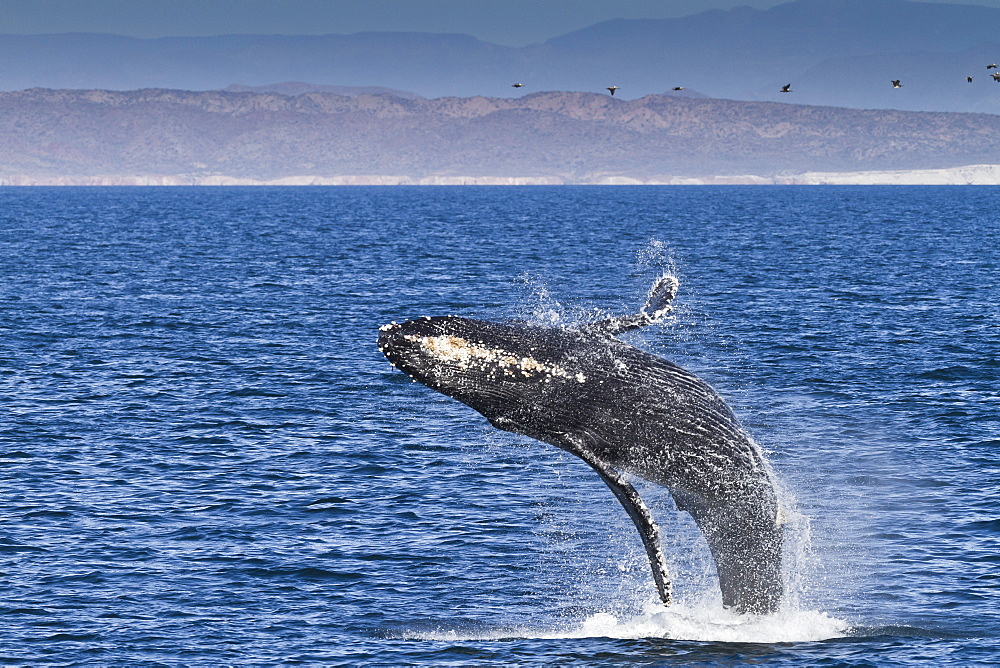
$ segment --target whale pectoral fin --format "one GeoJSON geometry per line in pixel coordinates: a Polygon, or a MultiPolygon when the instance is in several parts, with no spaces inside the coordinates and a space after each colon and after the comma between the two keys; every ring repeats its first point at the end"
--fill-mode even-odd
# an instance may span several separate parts
{"type": "Polygon", "coordinates": [[[590,323],[582,327],[583,331],[590,333],[601,333],[611,336],[655,323],[664,318],[672,309],[672,301],[680,284],[674,276],[668,274],[660,277],[656,280],[650,290],[646,304],[639,313],[617,317],[590,323]]]}
{"type": "Polygon", "coordinates": [[[659,530],[650,511],[631,484],[627,481],[623,475],[600,460],[584,443],[584,439],[580,437],[568,436],[559,444],[562,448],[578,456],[594,469],[611,490],[632,520],[639,532],[651,566],[653,578],[661,601],[668,606],[672,604],[671,584],[668,576],[666,563],[659,538],[659,530]]]}
{"type": "Polygon", "coordinates": [[[643,327],[652,323],[646,314],[641,312],[641,313],[607,319],[586,324],[579,329],[588,334],[603,334],[609,336],[614,336],[621,333],[643,327]]]}

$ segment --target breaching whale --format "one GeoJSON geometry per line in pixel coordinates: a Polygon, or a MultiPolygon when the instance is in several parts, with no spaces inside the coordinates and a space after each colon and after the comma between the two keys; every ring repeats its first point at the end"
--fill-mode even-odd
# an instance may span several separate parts
{"type": "Polygon", "coordinates": [[[665,604],[671,604],[671,586],[657,528],[651,513],[623,472],[667,487],[679,510],[689,512],[705,537],[716,566],[724,605],[741,613],[767,614],[776,611],[782,596],[782,557],[783,529],[773,475],[756,445],[742,428],[728,405],[707,383],[685,369],[622,341],[616,335],[660,321],[669,311],[679,283],[670,275],[655,281],[645,307],[638,313],[575,326],[548,327],[521,322],[494,322],[451,316],[425,317],[380,327],[378,347],[393,365],[418,382],[476,409],[496,428],[526,435],[578,455],[599,474],[636,524],[650,562],[658,594],[665,604]]]}

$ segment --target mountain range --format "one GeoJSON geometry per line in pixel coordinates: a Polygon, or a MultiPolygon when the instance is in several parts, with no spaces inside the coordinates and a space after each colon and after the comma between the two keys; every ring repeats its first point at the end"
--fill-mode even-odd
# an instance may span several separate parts
{"type": "Polygon", "coordinates": [[[619,85],[618,97],[637,98],[683,86],[717,98],[775,101],[862,108],[1000,113],[1000,85],[985,67],[1000,60],[1000,9],[969,5],[913,2],[908,0],[797,0],[764,10],[741,7],[727,11],[714,10],[675,19],[609,21],[525,47],[511,47],[488,43],[467,35],[427,33],[366,33],[312,36],[238,35],[145,39],[97,34],[0,35],[0,89],[10,91],[35,87],[125,90],[148,88],[211,90],[238,84],[253,88],[290,80],[345,87],[381,87],[428,97],[481,95],[503,97],[548,90],[603,92],[606,86],[619,85]],[[777,92],[785,83],[793,83],[791,96],[777,92]],[[901,88],[891,88],[894,78],[903,81],[901,88]]]}
{"type": "Polygon", "coordinates": [[[672,95],[652,95],[630,101],[596,93],[551,92],[529,94],[519,98],[447,97],[432,100],[366,93],[349,96],[317,91],[294,95],[267,92],[146,90],[130,91],[34,89],[0,94],[0,183],[224,183],[247,182],[327,183],[573,183],[670,182],[697,177],[730,178],[752,175],[770,178],[812,171],[915,170],[1000,162],[1000,115],[851,109],[672,95]]]}

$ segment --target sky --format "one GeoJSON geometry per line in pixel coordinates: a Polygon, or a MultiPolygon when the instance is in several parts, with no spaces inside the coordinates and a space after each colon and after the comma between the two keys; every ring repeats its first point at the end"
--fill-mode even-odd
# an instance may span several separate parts
{"type": "MultiPolygon", "coordinates": [[[[99,32],[146,38],[169,36],[197,36],[240,33],[263,34],[316,34],[384,31],[451,32],[469,34],[486,41],[511,46],[532,44],[613,18],[667,18],[697,13],[710,9],[730,9],[739,5],[765,9],[788,0],[0,0],[0,34],[28,34],[78,32],[99,32]]],[[[977,4],[1000,9],[1000,0],[932,0],[957,4],[977,4]]]]}

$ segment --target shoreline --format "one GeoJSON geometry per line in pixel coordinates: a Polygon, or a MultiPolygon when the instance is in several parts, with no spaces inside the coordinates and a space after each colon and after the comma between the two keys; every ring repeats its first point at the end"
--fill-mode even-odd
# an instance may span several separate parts
{"type": "Polygon", "coordinates": [[[810,172],[765,176],[748,174],[689,177],[676,176],[645,179],[621,175],[594,175],[577,179],[558,176],[461,176],[439,175],[416,177],[397,175],[346,175],[330,176],[308,175],[290,176],[273,179],[256,179],[223,175],[136,175],[56,176],[11,175],[0,177],[0,186],[316,186],[463,186],[600,185],[904,185],[1000,185],[1000,165],[982,164],[948,168],[916,170],[882,170],[847,172],[810,172]]]}

